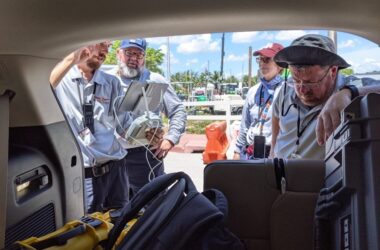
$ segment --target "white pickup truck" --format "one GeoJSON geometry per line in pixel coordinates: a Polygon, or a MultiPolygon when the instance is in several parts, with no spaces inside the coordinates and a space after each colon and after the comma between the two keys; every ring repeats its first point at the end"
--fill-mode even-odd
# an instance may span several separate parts
{"type": "Polygon", "coordinates": [[[244,101],[240,95],[215,95],[215,101],[220,101],[220,104],[216,104],[214,107],[214,113],[217,114],[223,114],[226,112],[227,102],[225,101],[231,101],[231,114],[236,115],[241,115],[244,102],[244,101]]]}

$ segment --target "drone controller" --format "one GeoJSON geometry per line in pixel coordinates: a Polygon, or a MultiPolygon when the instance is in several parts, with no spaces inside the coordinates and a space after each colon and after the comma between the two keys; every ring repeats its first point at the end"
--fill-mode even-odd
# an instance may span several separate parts
{"type": "Polygon", "coordinates": [[[125,138],[129,144],[138,146],[145,145],[149,144],[149,142],[146,138],[146,134],[145,136],[146,131],[152,128],[158,128],[162,127],[162,125],[160,117],[156,114],[152,112],[145,112],[145,114],[135,119],[129,127],[125,135],[125,138]]]}

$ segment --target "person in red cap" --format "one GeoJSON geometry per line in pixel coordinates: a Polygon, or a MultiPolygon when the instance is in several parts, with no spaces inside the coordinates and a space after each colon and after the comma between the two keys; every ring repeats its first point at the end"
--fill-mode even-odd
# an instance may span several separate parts
{"type": "Polygon", "coordinates": [[[266,47],[256,51],[253,53],[259,66],[259,74],[260,82],[251,88],[248,92],[243,108],[240,130],[235,147],[233,159],[237,160],[242,159],[262,158],[268,156],[271,142],[271,125],[272,103],[278,92],[279,88],[283,82],[281,75],[282,69],[273,61],[273,57],[284,47],[280,44],[274,43],[266,47]],[[262,147],[260,151],[258,149],[254,154],[254,142],[260,142],[262,147]]]}

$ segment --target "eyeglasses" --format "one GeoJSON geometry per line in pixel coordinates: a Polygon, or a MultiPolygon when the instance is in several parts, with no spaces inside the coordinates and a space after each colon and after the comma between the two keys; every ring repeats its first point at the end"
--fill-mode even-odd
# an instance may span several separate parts
{"type": "MultiPolygon", "coordinates": [[[[289,86],[300,88],[302,86],[308,88],[315,88],[320,86],[321,82],[325,79],[328,74],[329,71],[331,67],[329,67],[324,74],[322,78],[321,77],[318,81],[312,82],[305,82],[301,80],[297,80],[293,78],[291,78],[286,82],[290,85],[289,86]]],[[[292,67],[296,67],[294,66],[289,66],[292,67]]]]}
{"type": "Polygon", "coordinates": [[[140,60],[144,59],[145,55],[144,53],[133,52],[126,50],[124,50],[124,54],[128,57],[131,57],[129,58],[135,57],[139,60],[140,60]]]}
{"type": "Polygon", "coordinates": [[[266,64],[270,62],[271,60],[272,62],[272,58],[268,57],[256,57],[256,62],[258,63],[262,62],[266,64]]]}

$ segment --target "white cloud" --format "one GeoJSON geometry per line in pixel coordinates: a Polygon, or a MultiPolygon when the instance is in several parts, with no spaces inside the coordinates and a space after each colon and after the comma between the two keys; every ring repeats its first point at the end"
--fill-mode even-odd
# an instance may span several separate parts
{"type": "Polygon", "coordinates": [[[341,56],[345,59],[351,64],[354,71],[354,73],[363,73],[370,72],[376,70],[380,70],[380,49],[379,47],[375,47],[373,48],[358,50],[346,53],[342,53],[341,56]]]}
{"type": "Polygon", "coordinates": [[[357,44],[352,40],[350,39],[345,41],[344,41],[338,44],[338,47],[339,49],[344,48],[353,47],[357,44]]]}
{"type": "MultiPolygon", "coordinates": [[[[170,62],[171,64],[175,64],[179,63],[179,61],[174,55],[171,51],[170,53],[170,62]]],[[[166,58],[164,58],[166,62],[167,56],[167,45],[165,44],[162,45],[158,48],[164,53],[165,57],[166,58]]]]}
{"type": "Polygon", "coordinates": [[[200,35],[191,35],[187,36],[173,37],[173,43],[178,43],[177,51],[178,53],[189,54],[193,53],[202,52],[216,51],[220,50],[219,43],[215,41],[212,41],[212,39],[211,34],[204,34],[200,35]]]}
{"type": "MultiPolygon", "coordinates": [[[[186,42],[188,42],[194,39],[198,39],[196,38],[200,36],[201,35],[185,35],[181,36],[174,36],[170,37],[170,43],[175,44],[180,44],[186,42]]],[[[210,35],[211,37],[211,34],[207,34],[210,35]]]]}
{"type": "Polygon", "coordinates": [[[168,49],[167,45],[164,45],[164,44],[159,47],[159,48],[162,52],[163,53],[166,55],[167,53],[167,47],[168,49]]]}
{"type": "Polygon", "coordinates": [[[274,39],[274,34],[267,31],[263,31],[265,32],[260,32],[258,36],[259,39],[262,40],[269,40],[273,41],[274,39]]]}
{"type": "MultiPolygon", "coordinates": [[[[302,30],[285,30],[287,31],[281,31],[279,32],[275,35],[275,39],[281,41],[286,41],[293,40],[299,37],[307,34],[311,32],[307,32],[302,30]]],[[[317,32],[312,32],[313,33],[315,34],[317,32]]]]}
{"type": "Polygon", "coordinates": [[[170,56],[170,63],[173,64],[178,64],[179,62],[179,60],[175,57],[173,53],[171,53],[170,56]]]}
{"type": "Polygon", "coordinates": [[[225,59],[226,62],[231,61],[244,61],[248,60],[248,55],[240,55],[240,56],[233,54],[229,54],[225,59]]]}
{"type": "Polygon", "coordinates": [[[196,58],[192,59],[191,59],[186,62],[186,66],[190,66],[194,64],[196,64],[200,61],[196,58]]]}
{"type": "Polygon", "coordinates": [[[253,42],[254,38],[258,35],[259,32],[255,32],[257,31],[253,32],[236,32],[232,33],[232,43],[249,43],[253,42]]]}
{"type": "Polygon", "coordinates": [[[149,44],[154,44],[159,45],[168,43],[167,42],[167,37],[157,37],[153,38],[148,38],[146,39],[148,44],[149,47],[149,44]]]}
{"type": "Polygon", "coordinates": [[[377,61],[375,59],[371,58],[365,58],[364,61],[364,63],[376,63],[377,61]]]}

